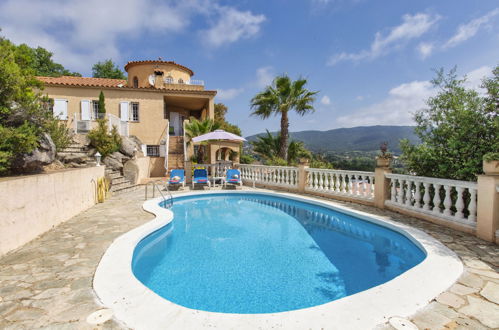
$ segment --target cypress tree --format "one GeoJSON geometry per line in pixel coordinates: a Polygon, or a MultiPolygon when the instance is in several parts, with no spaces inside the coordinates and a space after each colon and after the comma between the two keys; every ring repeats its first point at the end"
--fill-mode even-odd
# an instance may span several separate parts
{"type": "Polygon", "coordinates": [[[101,91],[99,96],[98,105],[98,110],[99,114],[104,114],[106,113],[105,104],[105,97],[103,92],[101,91]]]}

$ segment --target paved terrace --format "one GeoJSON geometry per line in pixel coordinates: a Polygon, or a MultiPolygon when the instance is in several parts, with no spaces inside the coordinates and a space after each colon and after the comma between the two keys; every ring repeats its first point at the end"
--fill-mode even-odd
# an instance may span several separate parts
{"type": "MultiPolygon", "coordinates": [[[[0,329],[28,329],[38,328],[61,329],[124,329],[120,323],[112,319],[98,326],[87,323],[86,319],[92,313],[101,308],[92,289],[92,277],[102,255],[116,237],[152,219],[152,215],[142,210],[141,206],[144,201],[144,191],[142,189],[113,197],[104,203],[95,206],[53,229],[22,247],[0,258],[0,329]]],[[[395,213],[357,204],[335,201],[338,204],[413,226],[426,232],[442,242],[459,255],[465,265],[466,271],[459,281],[410,319],[419,329],[480,329],[499,328],[499,247],[481,240],[473,236],[427,222],[395,213]]],[[[393,329],[389,324],[378,326],[379,329],[393,329]]]]}

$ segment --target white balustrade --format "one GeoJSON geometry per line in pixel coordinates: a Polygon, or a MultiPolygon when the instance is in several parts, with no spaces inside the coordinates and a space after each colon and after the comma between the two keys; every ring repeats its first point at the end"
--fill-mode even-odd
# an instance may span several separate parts
{"type": "Polygon", "coordinates": [[[263,184],[268,186],[287,187],[291,187],[296,188],[298,185],[298,169],[295,167],[269,166],[261,165],[252,165],[242,164],[239,166],[241,173],[241,177],[244,184],[263,184]]]}
{"type": "Polygon", "coordinates": [[[444,219],[461,223],[472,227],[476,225],[477,185],[475,182],[462,181],[394,174],[386,174],[386,177],[391,180],[391,199],[385,203],[398,207],[438,217],[444,219]]]}
{"type": "Polygon", "coordinates": [[[308,168],[306,170],[308,179],[304,190],[311,192],[317,192],[325,194],[351,197],[370,200],[374,198],[374,172],[347,171],[326,169],[320,169],[308,168]]]}

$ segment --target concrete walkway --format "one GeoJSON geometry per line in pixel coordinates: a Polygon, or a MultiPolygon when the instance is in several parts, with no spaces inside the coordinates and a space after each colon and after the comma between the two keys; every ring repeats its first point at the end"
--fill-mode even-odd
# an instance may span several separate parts
{"type": "MultiPolygon", "coordinates": [[[[82,213],[22,247],[0,258],[0,329],[31,329],[36,328],[59,329],[120,329],[124,327],[112,319],[98,326],[87,323],[87,316],[101,308],[92,290],[92,277],[99,260],[114,238],[150,220],[154,217],[141,209],[145,192],[141,189],[113,197],[105,203],[97,205],[82,213]]],[[[421,329],[480,329],[499,328],[499,247],[480,240],[470,235],[395,213],[352,203],[336,202],[342,205],[407,224],[422,230],[435,237],[457,253],[465,263],[466,272],[457,283],[409,320],[400,320],[407,325],[399,328],[410,329],[411,323],[421,329]]],[[[393,329],[392,325],[385,324],[378,329],[393,329]]],[[[393,325],[397,327],[397,319],[393,319],[393,325]]]]}

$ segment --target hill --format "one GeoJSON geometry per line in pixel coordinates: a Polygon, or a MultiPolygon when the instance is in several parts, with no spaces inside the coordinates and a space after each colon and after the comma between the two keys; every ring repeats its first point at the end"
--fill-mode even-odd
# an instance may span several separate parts
{"type": "MultiPolygon", "coordinates": [[[[333,129],[326,131],[318,131],[314,130],[295,132],[290,133],[291,139],[301,141],[305,144],[308,149],[315,152],[328,152],[339,153],[351,151],[373,151],[378,150],[381,142],[388,141],[389,151],[396,153],[400,153],[399,141],[405,138],[409,139],[412,143],[419,143],[418,137],[414,134],[414,126],[360,126],[358,127],[333,129]]],[[[264,133],[245,137],[249,141],[257,140],[257,136],[264,133]]]]}

